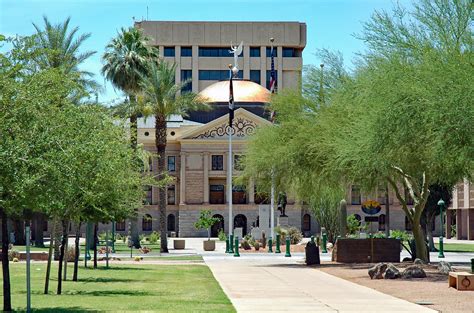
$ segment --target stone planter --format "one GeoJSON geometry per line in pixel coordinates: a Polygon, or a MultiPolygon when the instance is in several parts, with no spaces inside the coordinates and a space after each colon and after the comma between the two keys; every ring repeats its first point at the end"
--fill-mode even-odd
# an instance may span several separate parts
{"type": "Polygon", "coordinates": [[[173,240],[173,245],[175,250],[180,250],[185,249],[185,240],[183,239],[177,239],[173,240]]]}
{"type": "Polygon", "coordinates": [[[205,240],[207,241],[203,241],[203,247],[204,251],[214,251],[215,249],[215,241],[213,240],[205,240]]]}
{"type": "Polygon", "coordinates": [[[367,263],[390,262],[400,262],[400,240],[391,238],[380,238],[354,239],[344,238],[336,241],[332,255],[332,260],[337,262],[346,263],[367,263]]]}

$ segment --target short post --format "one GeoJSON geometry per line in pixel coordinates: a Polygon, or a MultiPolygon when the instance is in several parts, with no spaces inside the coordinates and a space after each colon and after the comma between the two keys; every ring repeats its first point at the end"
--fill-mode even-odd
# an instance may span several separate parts
{"type": "Polygon", "coordinates": [[[239,240],[237,236],[236,235],[235,240],[234,253],[234,257],[240,257],[239,250],[239,240]]]}
{"type": "Polygon", "coordinates": [[[106,248],[106,267],[108,270],[109,266],[109,254],[108,250],[109,246],[108,234],[108,230],[107,229],[105,234],[106,248]]]}
{"type": "Polygon", "coordinates": [[[439,249],[438,258],[445,258],[444,253],[443,234],[443,229],[444,225],[443,220],[443,213],[445,205],[445,203],[442,198],[438,201],[438,205],[440,209],[440,230],[439,245],[439,249]]]}
{"type": "MultiPolygon", "coordinates": [[[[233,234],[230,234],[229,237],[229,244],[230,242],[229,249],[229,253],[233,253],[234,252],[233,241],[233,234]]],[[[237,251],[238,249],[238,244],[237,246],[237,251]]],[[[237,240],[237,237],[236,238],[237,240]]]]}
{"type": "Polygon", "coordinates": [[[471,258],[471,273],[474,274],[474,258],[471,258]]]}
{"type": "MultiPolygon", "coordinates": [[[[29,226],[30,221],[29,220],[25,230],[26,240],[26,277],[27,297],[27,312],[31,312],[31,289],[30,268],[30,224],[29,226]]],[[[52,241],[50,241],[50,244],[52,244],[52,241]]]]}
{"type": "Polygon", "coordinates": [[[277,234],[276,237],[276,248],[275,253],[281,253],[280,246],[281,242],[280,244],[280,239],[281,235],[279,234],[277,234]]]}
{"type": "Polygon", "coordinates": [[[286,250],[285,257],[291,257],[290,248],[290,238],[288,234],[286,237],[286,250]]]}
{"type": "Polygon", "coordinates": [[[272,238],[272,237],[269,237],[268,244],[268,253],[272,253],[273,252],[272,243],[273,245],[272,238]]]}
{"type": "Polygon", "coordinates": [[[322,231],[322,253],[327,253],[327,234],[325,228],[323,228],[322,231]]]}

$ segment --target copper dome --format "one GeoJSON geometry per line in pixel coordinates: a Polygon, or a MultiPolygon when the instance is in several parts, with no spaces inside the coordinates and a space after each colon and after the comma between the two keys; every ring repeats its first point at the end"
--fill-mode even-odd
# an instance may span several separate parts
{"type": "MultiPolygon", "coordinates": [[[[239,103],[247,102],[250,103],[269,103],[271,94],[269,90],[256,83],[249,80],[235,79],[237,80],[233,80],[234,102],[239,103]]],[[[229,102],[229,80],[217,82],[207,87],[198,94],[205,101],[210,103],[225,102],[229,102]]]]}

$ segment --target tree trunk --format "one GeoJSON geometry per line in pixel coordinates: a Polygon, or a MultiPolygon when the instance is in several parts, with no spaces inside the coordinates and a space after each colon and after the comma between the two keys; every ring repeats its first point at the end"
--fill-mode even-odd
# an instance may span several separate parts
{"type": "Polygon", "coordinates": [[[388,239],[390,236],[390,209],[389,196],[388,187],[386,184],[385,191],[385,234],[388,239]]]}
{"type": "MultiPolygon", "coordinates": [[[[138,136],[137,129],[137,121],[138,119],[137,114],[132,114],[130,117],[130,134],[131,146],[134,151],[138,150],[137,149],[137,140],[138,136]]],[[[133,247],[137,248],[137,249],[141,248],[139,237],[138,226],[138,222],[136,218],[132,218],[131,223],[131,231],[130,229],[132,244],[133,242],[133,247]]],[[[134,101],[130,95],[129,98],[131,104],[133,100],[134,101]]]]}
{"type": "MultiPolygon", "coordinates": [[[[155,114],[155,140],[158,156],[158,179],[162,179],[167,171],[166,166],[166,156],[165,154],[167,142],[167,131],[166,116],[162,114],[155,114]]],[[[160,234],[160,252],[164,253],[168,253],[167,240],[167,230],[166,215],[167,195],[166,197],[167,186],[161,186],[157,189],[159,190],[160,234]]]]}
{"type": "Polygon", "coordinates": [[[64,250],[65,251],[64,254],[63,260],[64,264],[63,273],[63,280],[66,281],[67,279],[67,269],[68,257],[69,243],[68,239],[69,229],[70,224],[68,221],[67,226],[66,239],[65,243],[66,243],[64,250]]]}
{"type": "Polygon", "coordinates": [[[53,257],[53,250],[54,242],[55,240],[54,235],[56,232],[56,222],[53,221],[52,226],[50,233],[50,240],[48,252],[48,257],[46,273],[45,281],[44,294],[48,294],[49,292],[49,282],[51,270],[51,265],[53,257]]]}
{"type": "Polygon", "coordinates": [[[54,238],[54,260],[59,260],[60,248],[61,241],[62,225],[60,220],[58,219],[56,219],[52,222],[55,223],[55,227],[53,229],[55,230],[53,234],[54,238]]]}
{"type": "Polygon", "coordinates": [[[98,223],[96,223],[94,224],[93,243],[93,249],[94,259],[93,268],[96,269],[97,269],[98,266],[97,261],[98,254],[97,254],[98,236],[98,223]]]}
{"type": "Polygon", "coordinates": [[[65,250],[68,238],[68,223],[65,219],[62,223],[62,237],[59,256],[58,271],[58,278],[57,293],[59,296],[62,292],[62,278],[63,262],[65,254],[65,250]]]}
{"type": "Polygon", "coordinates": [[[78,267],[80,251],[80,246],[79,241],[80,243],[81,229],[81,223],[80,221],[77,225],[75,237],[75,255],[74,260],[73,281],[77,281],[78,279],[78,267]]]}
{"type": "Polygon", "coordinates": [[[420,223],[420,219],[418,218],[413,221],[412,225],[412,229],[415,242],[416,246],[416,257],[424,261],[424,262],[428,262],[428,255],[426,243],[424,234],[420,223]]]}
{"type": "Polygon", "coordinates": [[[9,270],[9,261],[8,256],[9,240],[8,225],[7,216],[4,210],[1,208],[2,230],[2,263],[3,285],[3,311],[12,311],[11,300],[10,275],[9,270]]]}
{"type": "Polygon", "coordinates": [[[43,229],[44,219],[45,219],[44,215],[40,213],[36,213],[35,216],[35,224],[34,222],[35,228],[35,242],[34,240],[35,247],[44,247],[44,242],[43,229]]]}

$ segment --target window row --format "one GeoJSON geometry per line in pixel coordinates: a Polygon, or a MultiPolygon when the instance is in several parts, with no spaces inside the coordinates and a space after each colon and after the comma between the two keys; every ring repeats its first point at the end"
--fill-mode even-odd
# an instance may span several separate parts
{"type": "MultiPolygon", "coordinates": [[[[211,158],[211,169],[214,171],[222,171],[224,168],[223,164],[224,160],[224,156],[222,155],[212,155],[211,158]]],[[[239,171],[243,170],[244,168],[243,160],[242,155],[234,155],[233,165],[233,169],[239,171]]]]}
{"type": "MultiPolygon", "coordinates": [[[[233,57],[233,54],[230,53],[230,48],[224,47],[200,47],[198,51],[199,57],[233,57]]],[[[282,50],[282,57],[297,57],[298,53],[296,48],[284,47],[282,50]]],[[[192,47],[186,46],[181,48],[180,57],[192,57],[192,47]]],[[[250,47],[249,56],[252,57],[261,57],[261,51],[260,47],[250,47]]],[[[175,57],[175,47],[164,47],[164,57],[175,57]]],[[[271,47],[266,47],[266,57],[271,57],[271,47]]],[[[274,49],[274,57],[277,57],[277,46],[274,49]]],[[[242,53],[239,57],[243,57],[242,53]]]]}
{"type": "MultiPolygon", "coordinates": [[[[157,201],[153,201],[153,190],[152,186],[146,186],[144,187],[145,197],[142,204],[147,205],[155,205],[157,201]]],[[[169,185],[167,189],[167,204],[170,205],[175,205],[176,203],[176,189],[175,185],[169,185]]]]}
{"type": "MultiPolygon", "coordinates": [[[[226,80],[230,78],[230,71],[228,70],[199,70],[199,80],[226,80]]],[[[243,71],[239,71],[238,74],[238,78],[243,78],[243,71]]]]}
{"type": "MultiPolygon", "coordinates": [[[[167,170],[170,172],[175,172],[176,170],[176,156],[168,156],[167,159],[167,170]]],[[[149,157],[148,160],[148,164],[147,171],[153,172],[153,161],[152,157],[149,157]]],[[[145,170],[143,167],[143,171],[145,170]]]]}

